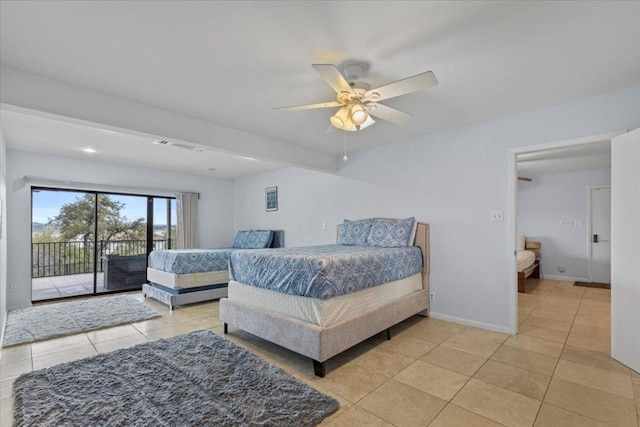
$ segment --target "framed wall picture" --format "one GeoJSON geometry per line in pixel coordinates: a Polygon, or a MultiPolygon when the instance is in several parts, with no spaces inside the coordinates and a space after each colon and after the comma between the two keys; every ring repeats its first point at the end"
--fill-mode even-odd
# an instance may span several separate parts
{"type": "Polygon", "coordinates": [[[270,187],[265,189],[265,196],[266,210],[267,212],[274,211],[278,211],[278,196],[277,187],[273,186],[275,187],[270,187]]]}

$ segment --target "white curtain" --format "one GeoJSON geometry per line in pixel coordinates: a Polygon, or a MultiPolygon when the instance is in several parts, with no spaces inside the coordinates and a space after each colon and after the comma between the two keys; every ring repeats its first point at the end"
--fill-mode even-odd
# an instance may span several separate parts
{"type": "Polygon", "coordinates": [[[177,207],[177,249],[190,249],[196,247],[197,223],[197,209],[198,193],[176,193],[177,207]]]}

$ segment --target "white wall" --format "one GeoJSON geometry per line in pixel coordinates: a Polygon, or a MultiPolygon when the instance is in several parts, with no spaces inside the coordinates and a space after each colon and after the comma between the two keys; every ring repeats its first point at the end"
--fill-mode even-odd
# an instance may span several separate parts
{"type": "Polygon", "coordinates": [[[8,271],[8,280],[7,305],[9,310],[29,306],[31,299],[30,265],[31,207],[31,198],[30,187],[24,184],[24,176],[33,176],[58,180],[91,183],[101,183],[120,186],[130,186],[179,191],[200,192],[198,215],[198,246],[209,247],[230,245],[233,240],[233,185],[232,181],[158,170],[91,161],[87,161],[30,153],[22,151],[7,150],[7,180],[8,190],[7,199],[8,246],[12,249],[8,253],[7,262],[11,267],[8,271]]]}
{"type": "Polygon", "coordinates": [[[1,347],[5,324],[7,309],[7,228],[6,214],[7,210],[6,183],[6,146],[2,130],[0,127],[0,200],[2,201],[0,207],[0,215],[2,222],[0,232],[0,321],[0,347],[1,347]]]}
{"type": "Polygon", "coordinates": [[[629,133],[613,139],[612,144],[612,250],[612,284],[611,288],[612,338],[611,356],[640,373],[640,299],[640,220],[640,128],[629,133]]]}
{"type": "MultiPolygon", "coordinates": [[[[239,180],[235,184],[235,229],[254,227],[285,229],[287,246],[333,242],[335,224],[346,218],[380,216],[415,217],[431,224],[431,288],[436,296],[431,308],[434,314],[474,322],[479,325],[507,331],[509,318],[508,273],[509,262],[507,222],[490,223],[490,211],[508,211],[507,170],[508,148],[606,133],[640,126],[640,88],[614,93],[444,131],[352,154],[336,174],[326,174],[293,168],[275,171],[239,180]],[[264,189],[270,186],[279,186],[279,211],[264,212],[264,189]],[[328,230],[321,230],[321,222],[327,222],[328,230]]],[[[362,132],[376,131],[375,126],[362,132]]]]}
{"type": "Polygon", "coordinates": [[[517,214],[518,233],[526,234],[528,240],[538,241],[542,242],[541,259],[541,271],[543,275],[588,281],[588,255],[589,241],[587,220],[588,216],[588,186],[609,185],[611,181],[611,168],[549,174],[534,176],[532,182],[518,181],[517,214]],[[580,221],[582,225],[569,226],[560,224],[562,220],[580,221]],[[565,273],[558,272],[558,266],[565,266],[565,273]]]}

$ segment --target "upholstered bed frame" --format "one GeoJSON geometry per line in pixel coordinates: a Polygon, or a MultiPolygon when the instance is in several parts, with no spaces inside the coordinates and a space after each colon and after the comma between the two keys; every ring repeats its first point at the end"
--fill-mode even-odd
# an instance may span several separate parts
{"type": "Polygon", "coordinates": [[[220,318],[224,324],[224,333],[227,333],[229,324],[313,359],[314,371],[317,376],[324,377],[326,370],[326,361],[336,355],[378,333],[386,330],[388,340],[391,336],[388,328],[416,314],[429,316],[429,224],[417,223],[417,227],[414,245],[421,247],[424,260],[422,274],[423,288],[418,291],[375,309],[361,313],[357,316],[327,327],[323,327],[226,298],[220,299],[220,318]]]}

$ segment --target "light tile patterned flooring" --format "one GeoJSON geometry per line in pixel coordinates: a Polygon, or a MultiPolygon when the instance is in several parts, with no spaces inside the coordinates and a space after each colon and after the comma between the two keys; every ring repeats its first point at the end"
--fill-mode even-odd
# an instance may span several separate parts
{"type": "MultiPolygon", "coordinates": [[[[93,292],[93,273],[88,273],[84,274],[79,274],[38,278],[32,279],[32,301],[40,301],[50,299],[92,294],[93,292]]],[[[100,293],[108,291],[103,284],[104,272],[98,272],[97,277],[97,292],[100,293]]]]}
{"type": "MultiPolygon", "coordinates": [[[[610,358],[610,291],[572,286],[569,282],[528,280],[528,293],[519,295],[520,335],[512,336],[430,318],[414,317],[392,328],[393,339],[387,342],[383,332],[329,361],[327,377],[321,379],[313,376],[311,362],[305,358],[231,327],[228,338],[340,401],[340,409],[322,423],[328,426],[534,426],[637,426],[640,413],[640,375],[610,358]]],[[[12,414],[12,381],[21,373],[120,348],[205,328],[221,335],[217,302],[194,305],[173,311],[153,300],[146,302],[163,314],[162,318],[6,349],[0,361],[1,425],[10,425],[12,414]]]]}

